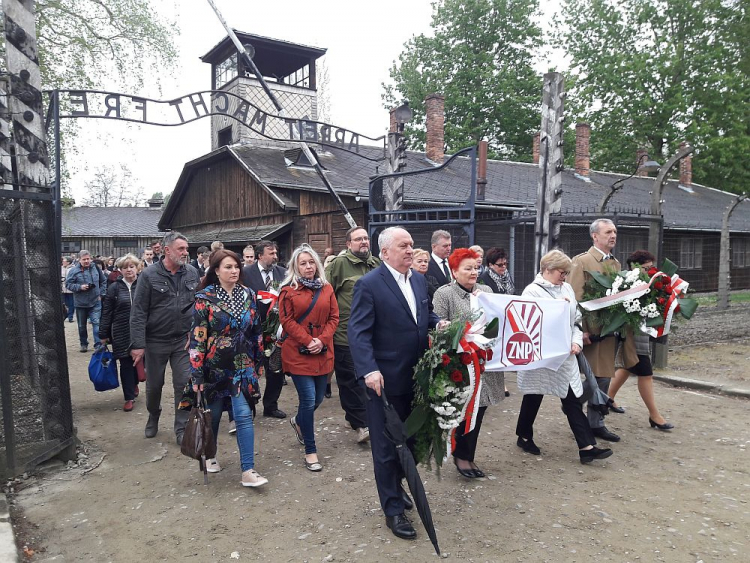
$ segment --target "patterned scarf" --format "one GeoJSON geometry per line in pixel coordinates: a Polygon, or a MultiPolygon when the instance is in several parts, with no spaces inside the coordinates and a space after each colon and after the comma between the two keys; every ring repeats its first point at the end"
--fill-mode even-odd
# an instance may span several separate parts
{"type": "Polygon", "coordinates": [[[311,280],[301,277],[297,277],[297,282],[302,285],[312,290],[317,290],[322,288],[323,284],[322,280],[319,278],[315,278],[311,280]]]}
{"type": "Polygon", "coordinates": [[[500,291],[500,293],[504,294],[513,295],[515,291],[514,283],[512,278],[507,270],[503,275],[499,275],[491,268],[488,269],[490,276],[497,285],[500,291]]]}
{"type": "Polygon", "coordinates": [[[245,312],[245,299],[246,295],[243,289],[238,285],[234,286],[231,296],[229,294],[221,285],[217,284],[216,287],[216,295],[218,299],[224,302],[227,306],[231,315],[238,319],[242,318],[245,312]]]}

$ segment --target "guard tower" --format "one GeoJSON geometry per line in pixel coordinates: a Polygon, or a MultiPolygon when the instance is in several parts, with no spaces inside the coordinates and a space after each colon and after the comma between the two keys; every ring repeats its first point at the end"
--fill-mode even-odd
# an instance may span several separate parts
{"type": "MultiPolygon", "coordinates": [[[[326,53],[326,49],[317,48],[250,34],[235,30],[237,37],[243,44],[252,46],[254,50],[253,61],[284,108],[288,117],[317,120],[316,61],[326,53]]],[[[243,65],[231,40],[228,35],[200,59],[204,62],[211,64],[211,89],[232,92],[271,114],[277,114],[275,109],[252,72],[243,65]]],[[[211,146],[212,151],[224,145],[240,143],[275,147],[280,142],[270,140],[243,126],[233,119],[223,116],[213,116],[211,123],[211,146]]]]}

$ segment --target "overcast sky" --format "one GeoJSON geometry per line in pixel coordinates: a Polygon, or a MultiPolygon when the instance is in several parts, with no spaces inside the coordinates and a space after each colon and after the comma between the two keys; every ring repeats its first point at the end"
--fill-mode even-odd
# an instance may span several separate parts
{"type": "MultiPolygon", "coordinates": [[[[383,108],[381,83],[388,80],[388,71],[411,35],[430,32],[431,0],[369,0],[359,1],[321,0],[314,2],[295,0],[272,1],[238,0],[214,0],[224,17],[233,28],[250,33],[329,49],[324,58],[328,71],[332,123],[372,137],[382,135],[388,127],[388,114],[383,108]]],[[[192,123],[170,128],[103,120],[77,120],[81,130],[77,156],[68,155],[72,176],[68,187],[80,205],[85,191],[84,185],[98,166],[127,163],[133,173],[135,182],[143,187],[146,197],[157,191],[168,193],[173,189],[185,163],[210,151],[209,118],[192,123]]],[[[179,67],[172,77],[163,77],[161,94],[154,85],[147,85],[142,91],[122,93],[160,99],[173,99],[195,91],[210,89],[210,66],[199,59],[227,34],[206,0],[169,0],[160,4],[163,10],[171,10],[181,29],[177,41],[180,54],[179,67]]]]}

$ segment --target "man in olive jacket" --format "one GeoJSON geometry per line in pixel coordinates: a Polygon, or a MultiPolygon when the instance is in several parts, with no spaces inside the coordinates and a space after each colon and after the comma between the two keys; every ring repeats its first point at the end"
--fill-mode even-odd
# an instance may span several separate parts
{"type": "Polygon", "coordinates": [[[347,338],[347,330],[351,309],[354,287],[357,280],[380,265],[380,259],[371,255],[369,238],[366,230],[361,227],[353,227],[346,234],[346,253],[335,258],[327,268],[326,277],[333,287],[339,308],[339,324],[334,336],[335,371],[339,392],[340,403],[345,412],[345,419],[357,433],[357,441],[364,444],[369,438],[365,406],[366,394],[363,386],[358,384],[347,338]]]}
{"type": "Polygon", "coordinates": [[[177,409],[185,385],[190,377],[190,366],[187,348],[187,339],[192,320],[192,306],[200,280],[197,270],[188,263],[188,240],[178,232],[170,232],[163,238],[164,259],[156,262],[140,274],[131,310],[131,355],[135,365],[144,360],[147,374],[146,387],[147,407],[149,417],[145,430],[146,439],[156,437],[161,409],[162,390],[164,385],[166,364],[170,362],[174,392],[175,414],[174,427],[177,443],[181,443],[189,412],[177,409]]]}
{"type": "MultiPolygon", "coordinates": [[[[594,245],[586,252],[573,257],[571,270],[567,280],[575,292],[576,300],[581,303],[583,297],[585,285],[592,276],[587,272],[599,272],[604,273],[606,269],[621,270],[620,263],[612,253],[616,243],[617,229],[613,222],[608,219],[597,219],[591,225],[589,229],[594,245]]],[[[600,389],[607,394],[611,378],[615,375],[615,357],[617,345],[617,339],[615,335],[600,336],[601,326],[592,326],[584,320],[584,345],[583,352],[591,367],[600,389]]],[[[587,412],[589,423],[596,437],[613,442],[619,441],[621,437],[605,428],[603,415],[589,406],[587,412]]]]}

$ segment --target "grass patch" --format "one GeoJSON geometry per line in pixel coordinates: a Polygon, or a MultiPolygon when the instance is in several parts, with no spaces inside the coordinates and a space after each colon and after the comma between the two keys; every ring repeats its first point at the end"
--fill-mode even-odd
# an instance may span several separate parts
{"type": "MultiPolygon", "coordinates": [[[[718,298],[717,295],[709,295],[699,296],[694,294],[693,296],[698,302],[700,306],[707,307],[713,307],[717,305],[718,298]]],[[[730,294],[730,303],[735,303],[750,302],[750,291],[745,291],[743,292],[738,292],[730,294]]]]}

